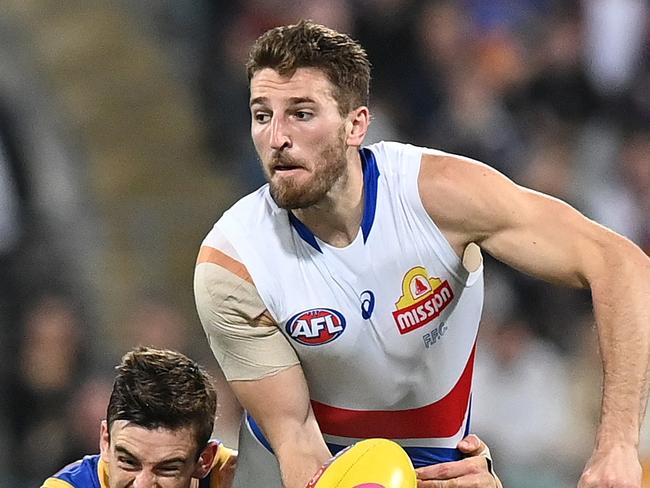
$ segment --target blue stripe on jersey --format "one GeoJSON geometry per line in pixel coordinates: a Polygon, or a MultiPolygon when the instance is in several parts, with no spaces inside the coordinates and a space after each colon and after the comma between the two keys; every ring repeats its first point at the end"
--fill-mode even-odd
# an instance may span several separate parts
{"type": "Polygon", "coordinates": [[[98,463],[101,455],[89,455],[80,460],[66,466],[52,477],[65,481],[76,488],[100,488],[100,483],[98,475],[98,463]]]}
{"type": "MultiPolygon", "coordinates": [[[[451,461],[456,461],[462,459],[462,454],[458,449],[452,448],[438,448],[416,447],[403,447],[411,460],[415,468],[451,461]]],[[[340,451],[348,446],[327,443],[330,450],[333,455],[337,454],[340,451]]]]}
{"type": "Polygon", "coordinates": [[[435,448],[413,447],[404,447],[404,449],[410,457],[415,468],[417,468],[433,464],[437,464],[442,462],[455,461],[462,459],[463,455],[457,448],[435,448]]]}
{"type": "Polygon", "coordinates": [[[364,147],[360,152],[364,177],[364,212],[361,224],[361,227],[364,239],[364,243],[366,242],[374,221],[376,208],[379,171],[374,155],[370,149],[364,147]]]}
{"type": "MultiPolygon", "coordinates": [[[[361,226],[364,242],[366,242],[374,222],[376,208],[378,184],[379,172],[375,157],[371,150],[367,148],[363,148],[359,152],[362,164],[362,168],[364,179],[364,213],[362,219],[361,226]]],[[[290,224],[302,239],[319,252],[323,253],[316,239],[315,235],[289,210],[288,215],[290,224]]]]}
{"type": "Polygon", "coordinates": [[[274,453],[268,441],[264,435],[262,431],[255,421],[251,415],[247,413],[246,419],[250,427],[253,434],[257,439],[269,452],[274,453]]]}
{"type": "MultiPolygon", "coordinates": [[[[455,461],[462,459],[463,455],[458,449],[454,448],[412,447],[403,447],[410,458],[415,468],[436,464],[444,462],[455,461]]],[[[246,418],[252,432],[257,439],[269,452],[274,453],[268,441],[265,437],[260,428],[249,413],[246,418]]],[[[331,453],[335,455],[340,451],[349,446],[327,443],[331,453]]]]}
{"type": "Polygon", "coordinates": [[[315,235],[290,211],[288,213],[289,221],[291,225],[296,231],[301,238],[319,252],[323,253],[316,239],[315,235]]]}

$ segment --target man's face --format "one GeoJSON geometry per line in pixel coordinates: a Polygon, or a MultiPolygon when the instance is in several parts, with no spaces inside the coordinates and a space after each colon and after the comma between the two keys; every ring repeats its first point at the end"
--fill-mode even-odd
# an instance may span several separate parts
{"type": "Polygon", "coordinates": [[[266,178],[270,185],[271,194],[278,206],[288,209],[306,208],[322,201],[328,194],[334,185],[345,180],[347,173],[346,119],[339,114],[337,101],[333,98],[333,86],[322,71],[312,68],[300,68],[290,77],[280,75],[269,67],[255,73],[250,84],[251,98],[250,107],[252,116],[251,127],[252,138],[263,167],[266,178]]]}
{"type": "Polygon", "coordinates": [[[162,428],[151,430],[135,425],[123,420],[114,421],[109,434],[105,421],[102,423],[101,442],[101,455],[108,468],[109,488],[189,488],[192,477],[199,477],[205,474],[201,470],[201,460],[197,460],[197,447],[195,437],[191,429],[183,428],[172,430],[162,428]]]}

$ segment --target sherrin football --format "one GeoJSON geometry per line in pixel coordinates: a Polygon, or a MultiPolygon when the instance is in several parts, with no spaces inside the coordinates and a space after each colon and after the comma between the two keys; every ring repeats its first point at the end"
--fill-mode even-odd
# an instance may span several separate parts
{"type": "Polygon", "coordinates": [[[406,452],[395,442],[385,439],[364,439],[340,452],[322,466],[309,483],[306,488],[416,488],[417,484],[414,468],[406,452]]]}

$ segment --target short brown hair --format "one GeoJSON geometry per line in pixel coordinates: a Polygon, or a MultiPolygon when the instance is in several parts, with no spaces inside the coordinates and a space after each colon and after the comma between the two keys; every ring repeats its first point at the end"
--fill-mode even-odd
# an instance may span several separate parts
{"type": "Polygon", "coordinates": [[[168,350],[159,350],[147,347],[138,347],[125,354],[119,366],[116,367],[117,372],[107,410],[107,419],[109,430],[115,420],[124,420],[148,429],[165,428],[173,430],[189,426],[194,430],[198,449],[202,450],[209,440],[212,433],[216,410],[216,393],[210,376],[195,362],[179,352],[168,350]]]}
{"type": "Polygon", "coordinates": [[[276,27],[262,34],[252,46],[246,66],[249,82],[257,71],[268,67],[283,75],[291,76],[298,68],[316,68],[323,71],[335,88],[333,95],[338,104],[341,115],[345,115],[355,108],[368,104],[370,76],[370,63],[363,47],[347,35],[310,21],[302,20],[298,24],[276,27]]]}

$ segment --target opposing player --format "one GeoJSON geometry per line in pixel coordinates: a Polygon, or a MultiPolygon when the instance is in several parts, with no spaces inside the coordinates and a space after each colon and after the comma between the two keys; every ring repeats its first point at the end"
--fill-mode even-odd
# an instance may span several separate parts
{"type": "Polygon", "coordinates": [[[216,411],[216,394],[209,377],[197,363],[175,351],[138,348],[127,353],[119,366],[107,410],[107,418],[100,424],[100,454],[88,456],[66,467],[44,482],[42,488],[121,488],[125,487],[198,488],[230,488],[237,459],[236,453],[215,440],[210,440],[216,411]]]}
{"type": "Polygon", "coordinates": [[[645,409],[650,338],[650,261],[633,243],[591,221],[561,201],[521,187],[484,164],[445,152],[392,142],[361,147],[370,122],[368,103],[370,65],[362,47],[345,35],[308,21],[269,30],[253,45],[249,60],[251,134],[269,184],[239,201],[221,217],[202,244],[195,273],[196,304],[214,354],[247,413],[240,437],[240,464],[248,471],[252,461],[257,472],[236,474],[235,487],[280,473],[287,488],[301,488],[330,454],[362,438],[381,437],[398,441],[418,469],[419,486],[494,486],[496,482],[474,458],[464,459],[457,445],[469,430],[471,387],[477,331],[483,302],[482,250],[524,272],[557,283],[591,289],[604,367],[602,414],[595,446],[578,487],[640,487],[641,472],[637,449],[640,423],[645,409]]]}

